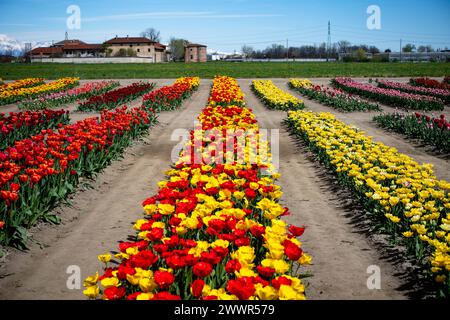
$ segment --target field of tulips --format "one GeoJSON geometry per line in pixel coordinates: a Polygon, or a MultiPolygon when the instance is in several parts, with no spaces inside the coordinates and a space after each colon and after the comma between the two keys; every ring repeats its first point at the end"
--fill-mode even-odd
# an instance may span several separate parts
{"type": "Polygon", "coordinates": [[[125,87],[124,87],[111,91],[105,93],[101,95],[92,96],[86,102],[81,102],[78,106],[78,111],[100,111],[106,109],[112,109],[120,105],[125,104],[145,94],[150,91],[155,87],[155,83],[137,82],[125,87]]]}
{"type": "Polygon", "coordinates": [[[357,96],[347,93],[339,89],[324,87],[326,86],[319,86],[313,85],[311,81],[306,79],[292,79],[288,82],[290,87],[295,90],[311,99],[316,100],[323,104],[331,107],[343,112],[366,111],[381,111],[380,107],[376,104],[365,101],[357,96]]]}
{"type": "Polygon", "coordinates": [[[444,102],[438,98],[402,92],[398,90],[379,88],[369,84],[360,83],[355,81],[350,78],[334,78],[331,82],[334,87],[338,88],[350,93],[355,94],[392,106],[409,110],[423,110],[427,111],[434,110],[443,110],[445,106],[444,102]]]}
{"type": "MultiPolygon", "coordinates": [[[[131,110],[125,106],[112,111],[103,110],[100,118],[91,118],[72,124],[62,125],[69,119],[65,111],[24,112],[10,116],[3,121],[4,133],[11,143],[0,154],[0,244],[25,248],[27,240],[27,229],[40,220],[58,222],[59,218],[48,212],[77,187],[80,177],[91,177],[104,168],[114,159],[118,157],[129,144],[156,123],[156,110],[164,110],[164,106],[158,106],[156,102],[151,106],[144,104],[131,110]],[[33,123],[37,126],[27,129],[26,124],[33,123]]],[[[185,83],[183,87],[187,89],[186,83],[191,84],[190,91],[198,86],[195,77],[190,80],[178,79],[177,83],[185,83]]],[[[160,97],[160,103],[166,103],[171,100],[160,97]]],[[[171,96],[171,92],[167,91],[167,95],[171,96]]],[[[184,98],[190,96],[185,93],[184,98]]]]}
{"type": "Polygon", "coordinates": [[[392,89],[397,90],[408,93],[437,97],[447,103],[450,102],[450,90],[431,88],[427,88],[419,87],[403,83],[396,82],[384,80],[377,80],[377,83],[380,88],[392,89]]]}
{"type": "Polygon", "coordinates": [[[436,180],[431,165],[420,165],[409,157],[381,143],[376,143],[362,132],[339,121],[331,113],[289,112],[287,124],[295,135],[301,138],[318,157],[322,163],[336,174],[341,184],[353,192],[355,196],[383,231],[391,235],[394,242],[405,246],[410,254],[416,258],[418,265],[424,266],[426,272],[435,283],[438,297],[450,297],[450,195],[450,183],[436,180]]]}
{"type": "Polygon", "coordinates": [[[0,82],[0,92],[5,91],[27,88],[35,86],[44,84],[44,79],[42,78],[29,78],[25,79],[17,80],[15,81],[7,84],[3,84],[3,82],[0,82]]]}
{"type": "Polygon", "coordinates": [[[197,77],[187,77],[185,78],[181,78],[176,80],[174,84],[170,86],[166,86],[148,93],[143,96],[143,105],[149,108],[151,108],[157,112],[174,110],[178,108],[181,104],[183,100],[187,99],[198,87],[200,83],[200,79],[197,77]]]}
{"type": "Polygon", "coordinates": [[[114,111],[102,113],[101,119],[91,118],[61,127],[57,130],[47,129],[29,139],[18,141],[12,146],[0,153],[0,221],[2,225],[0,232],[0,244],[24,248],[27,240],[27,229],[40,220],[52,222],[59,222],[59,217],[49,214],[50,210],[74,190],[78,183],[80,177],[90,177],[101,170],[120,154],[131,141],[149,128],[156,120],[156,115],[139,108],[128,110],[124,107],[114,111]]]}
{"type": "Polygon", "coordinates": [[[69,113],[63,110],[56,111],[50,110],[45,110],[38,112],[29,111],[16,113],[12,112],[7,116],[1,113],[0,114],[0,151],[12,145],[17,141],[27,138],[39,133],[41,130],[50,129],[55,129],[69,122],[69,113]]]}
{"type": "Polygon", "coordinates": [[[389,114],[377,116],[372,119],[381,127],[405,135],[410,138],[417,139],[429,145],[434,147],[439,151],[445,154],[450,152],[450,122],[446,120],[445,115],[442,115],[438,118],[433,118],[419,113],[409,114],[395,113],[393,114],[389,114]]]}
{"type": "Polygon", "coordinates": [[[421,87],[436,89],[449,90],[450,90],[450,83],[446,82],[445,80],[442,82],[428,78],[413,78],[411,79],[410,80],[410,84],[414,86],[421,87]]]}
{"type": "Polygon", "coordinates": [[[252,83],[252,88],[255,93],[265,104],[269,109],[284,110],[282,111],[304,109],[304,105],[302,100],[297,98],[290,94],[280,89],[270,80],[254,80],[252,83]]]}
{"type": "Polygon", "coordinates": [[[100,95],[109,91],[120,85],[118,81],[99,81],[97,82],[90,82],[83,85],[82,86],[65,91],[47,94],[34,99],[29,99],[22,101],[19,107],[20,109],[31,110],[39,110],[57,107],[67,103],[71,103],[75,101],[85,99],[93,96],[100,95]]]}
{"type": "Polygon", "coordinates": [[[8,104],[20,101],[26,98],[35,98],[44,94],[63,91],[77,86],[79,82],[79,78],[64,78],[51,82],[37,85],[29,87],[24,87],[7,90],[0,91],[0,105],[8,104]]]}
{"type": "MultiPolygon", "coordinates": [[[[273,170],[270,160],[240,163],[234,159],[226,164],[220,164],[220,142],[226,142],[226,136],[215,140],[204,137],[206,131],[226,132],[230,130],[258,132],[258,124],[252,111],[243,104],[243,95],[235,79],[225,77],[215,77],[208,105],[199,116],[200,127],[192,135],[175,166],[167,172],[167,180],[159,182],[158,194],[145,200],[143,204],[145,218],[136,221],[137,240],[133,242],[120,242],[118,253],[113,258],[111,254],[101,254],[98,258],[106,267],[101,277],[98,273],[84,280],[84,294],[91,299],[101,298],[109,300],[195,300],[266,300],[283,299],[298,300],[305,299],[305,289],[297,270],[301,265],[310,263],[310,257],[302,251],[298,238],[303,234],[304,229],[296,226],[287,226],[280,217],[288,214],[288,209],[281,206],[277,201],[282,195],[281,188],[274,183],[279,174],[263,175],[266,170],[273,170]],[[200,151],[200,163],[191,162],[195,158],[191,151],[200,151]],[[110,262],[112,258],[119,261],[118,267],[110,262]]],[[[239,148],[232,136],[232,149],[226,154],[235,156],[239,150],[250,156],[253,149],[266,148],[267,141],[246,139],[243,150],[239,148]]]]}

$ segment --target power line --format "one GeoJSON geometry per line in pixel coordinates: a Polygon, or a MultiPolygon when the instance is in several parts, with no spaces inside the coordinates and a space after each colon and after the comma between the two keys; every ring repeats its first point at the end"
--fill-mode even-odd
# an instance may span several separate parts
{"type": "MultiPolygon", "coordinates": [[[[438,37],[444,37],[449,38],[450,34],[440,34],[432,33],[434,34],[424,33],[415,33],[409,32],[395,31],[389,30],[382,28],[384,29],[378,30],[376,31],[379,33],[387,33],[413,36],[417,36],[438,37]]],[[[334,28],[339,29],[349,30],[353,32],[362,33],[366,33],[366,31],[362,31],[365,29],[359,28],[349,27],[347,26],[333,25],[334,28]]]]}

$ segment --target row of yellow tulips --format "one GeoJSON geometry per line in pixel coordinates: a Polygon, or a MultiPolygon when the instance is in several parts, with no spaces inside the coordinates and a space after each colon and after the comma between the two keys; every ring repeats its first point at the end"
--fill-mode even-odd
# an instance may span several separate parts
{"type": "Polygon", "coordinates": [[[79,78],[63,78],[55,81],[51,82],[30,87],[20,88],[8,90],[0,91],[0,105],[12,103],[22,100],[26,98],[34,98],[47,93],[55,92],[59,92],[76,86],[79,82],[79,78]]]}
{"type": "Polygon", "coordinates": [[[433,173],[432,165],[428,164],[421,165],[409,157],[386,145],[375,142],[363,132],[335,119],[333,114],[298,111],[289,113],[287,123],[291,130],[308,144],[310,149],[318,155],[321,162],[334,171],[341,183],[350,189],[365,208],[394,239],[397,243],[405,245],[410,253],[416,256],[418,264],[424,263],[429,275],[436,281],[439,297],[450,297],[450,199],[449,195],[450,183],[438,180],[433,173]]]}
{"type": "Polygon", "coordinates": [[[267,107],[271,109],[284,110],[294,110],[303,109],[304,107],[303,101],[284,91],[278,88],[272,81],[268,80],[256,80],[252,82],[252,88],[256,95],[265,103],[267,107]]]}

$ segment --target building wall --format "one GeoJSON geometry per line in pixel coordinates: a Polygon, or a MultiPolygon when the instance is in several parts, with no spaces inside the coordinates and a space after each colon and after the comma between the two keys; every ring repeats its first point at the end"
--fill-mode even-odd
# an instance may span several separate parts
{"type": "Polygon", "coordinates": [[[160,63],[167,62],[166,57],[166,53],[163,51],[157,50],[159,51],[155,51],[155,61],[156,63],[160,63]]]}
{"type": "Polygon", "coordinates": [[[207,52],[206,47],[187,47],[185,51],[185,62],[189,63],[190,62],[206,62],[207,60],[207,52]]]}
{"type": "Polygon", "coordinates": [[[198,62],[203,62],[201,63],[207,62],[207,48],[205,47],[199,47],[198,50],[198,62]]]}
{"type": "Polygon", "coordinates": [[[111,56],[115,56],[121,49],[129,50],[127,49],[132,48],[136,53],[137,57],[144,57],[148,58],[150,57],[155,58],[155,49],[154,45],[148,44],[121,44],[123,45],[113,44],[115,45],[111,45],[107,48],[112,50],[111,56]]]}
{"type": "Polygon", "coordinates": [[[42,58],[40,57],[34,56],[30,58],[32,63],[61,63],[84,64],[109,63],[155,63],[152,57],[145,58],[141,57],[123,57],[93,58],[95,57],[89,58],[51,58],[43,56],[42,58]]]}

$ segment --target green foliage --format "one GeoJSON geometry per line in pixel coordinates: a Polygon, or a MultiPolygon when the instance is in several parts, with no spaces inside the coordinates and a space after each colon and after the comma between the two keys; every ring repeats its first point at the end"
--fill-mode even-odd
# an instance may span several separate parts
{"type": "Polygon", "coordinates": [[[187,64],[183,63],[137,64],[62,64],[50,63],[44,64],[40,63],[26,64],[0,64],[0,77],[6,80],[10,80],[31,77],[44,77],[48,79],[75,76],[84,79],[135,79],[176,78],[184,76],[199,76],[203,78],[212,78],[219,74],[225,74],[239,78],[292,78],[299,77],[304,78],[344,76],[349,77],[418,77],[422,76],[441,77],[450,74],[450,63],[421,64],[409,63],[340,63],[332,62],[328,63],[312,62],[303,63],[269,62],[246,62],[242,63],[224,62],[208,62],[187,64]]]}

